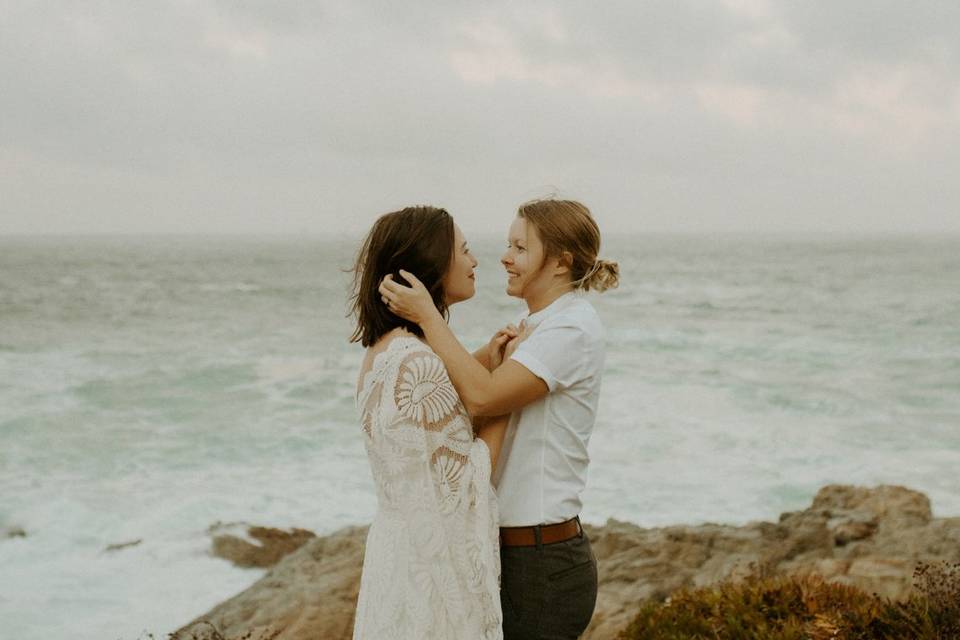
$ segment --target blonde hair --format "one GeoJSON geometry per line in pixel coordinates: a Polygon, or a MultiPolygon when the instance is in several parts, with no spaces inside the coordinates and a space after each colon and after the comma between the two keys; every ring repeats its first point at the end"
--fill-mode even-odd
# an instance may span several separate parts
{"type": "Polygon", "coordinates": [[[538,199],[522,204],[516,214],[535,227],[548,257],[561,257],[564,251],[572,255],[571,273],[574,288],[588,291],[592,289],[601,292],[617,287],[619,283],[619,267],[617,262],[598,259],[601,240],[600,231],[588,208],[576,200],[538,199]]]}

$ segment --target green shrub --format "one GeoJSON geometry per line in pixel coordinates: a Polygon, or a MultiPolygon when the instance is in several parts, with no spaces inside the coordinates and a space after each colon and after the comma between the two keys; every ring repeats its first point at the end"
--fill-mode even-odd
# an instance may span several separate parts
{"type": "Polygon", "coordinates": [[[679,590],[663,603],[649,602],[642,605],[636,617],[618,636],[619,640],[953,640],[960,639],[960,564],[920,564],[914,574],[916,592],[906,601],[898,602],[872,595],[854,587],[829,583],[817,575],[776,577],[756,573],[739,582],[726,582],[710,588],[679,590]]]}

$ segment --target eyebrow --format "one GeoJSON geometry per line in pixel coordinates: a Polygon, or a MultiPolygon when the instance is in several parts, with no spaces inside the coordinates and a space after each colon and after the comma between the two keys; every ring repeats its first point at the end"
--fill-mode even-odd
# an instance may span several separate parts
{"type": "Polygon", "coordinates": [[[461,249],[466,248],[467,244],[468,244],[467,241],[464,241],[461,246],[461,249]]]}

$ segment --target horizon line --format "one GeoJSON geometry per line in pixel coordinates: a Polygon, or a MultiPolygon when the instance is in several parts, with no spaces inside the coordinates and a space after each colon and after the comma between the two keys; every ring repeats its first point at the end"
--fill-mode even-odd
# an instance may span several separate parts
{"type": "MultiPolygon", "coordinates": [[[[213,237],[251,239],[263,238],[290,239],[320,239],[361,238],[365,232],[328,232],[304,230],[278,231],[155,231],[38,232],[33,231],[17,232],[0,232],[0,239],[15,238],[161,238],[165,237],[196,238],[213,237]]],[[[709,230],[614,230],[603,231],[603,237],[624,236],[740,236],[765,237],[806,236],[827,237],[831,236],[850,237],[930,236],[949,237],[960,237],[960,230],[906,230],[902,229],[840,230],[807,229],[803,230],[709,230]]],[[[498,238],[503,234],[492,232],[467,229],[464,231],[476,237],[489,238],[498,238]]]]}

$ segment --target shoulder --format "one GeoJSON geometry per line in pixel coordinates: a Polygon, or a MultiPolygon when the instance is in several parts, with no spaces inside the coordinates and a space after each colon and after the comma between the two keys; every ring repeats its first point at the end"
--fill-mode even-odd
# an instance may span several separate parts
{"type": "Polygon", "coordinates": [[[450,421],[464,414],[460,400],[442,361],[430,347],[419,342],[407,346],[396,361],[393,382],[393,398],[399,413],[427,430],[434,431],[442,430],[450,421]]]}
{"type": "Polygon", "coordinates": [[[412,397],[420,397],[424,394],[430,395],[437,392],[456,395],[452,382],[448,374],[445,364],[429,345],[418,340],[414,340],[402,347],[393,363],[394,370],[393,383],[398,392],[404,391],[412,397]]]}
{"type": "Polygon", "coordinates": [[[446,378],[446,369],[441,360],[427,344],[414,336],[408,335],[403,335],[392,339],[383,351],[375,357],[375,367],[383,371],[386,379],[398,384],[405,380],[409,383],[421,380],[446,378]]]}
{"type": "Polygon", "coordinates": [[[441,374],[446,378],[446,368],[442,361],[429,345],[415,338],[407,340],[404,344],[398,346],[394,360],[401,376],[413,376],[417,378],[434,377],[441,374]]]}
{"type": "Polygon", "coordinates": [[[575,300],[567,309],[572,316],[583,321],[584,323],[601,325],[600,316],[591,302],[583,296],[575,300]]]}
{"type": "Polygon", "coordinates": [[[551,328],[560,329],[565,329],[578,335],[586,342],[602,342],[604,337],[604,330],[600,317],[593,305],[586,298],[579,297],[563,308],[546,319],[541,323],[540,328],[547,329],[551,328]]]}

